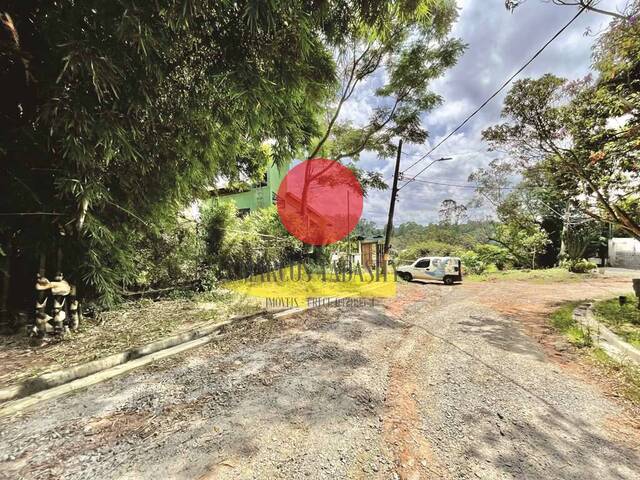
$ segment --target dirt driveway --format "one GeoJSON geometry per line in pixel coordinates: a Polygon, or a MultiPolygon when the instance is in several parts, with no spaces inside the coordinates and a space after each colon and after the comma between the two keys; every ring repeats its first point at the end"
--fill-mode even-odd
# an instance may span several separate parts
{"type": "Polygon", "coordinates": [[[0,419],[0,478],[229,479],[307,478],[454,479],[640,479],[639,426],[632,409],[607,393],[607,386],[589,376],[589,371],[558,347],[561,342],[545,325],[546,314],[563,300],[607,296],[629,288],[625,277],[560,284],[490,282],[451,287],[413,283],[401,286],[398,298],[369,308],[325,308],[285,321],[261,319],[236,326],[216,342],[59,400],[43,404],[15,419],[0,419]]]}

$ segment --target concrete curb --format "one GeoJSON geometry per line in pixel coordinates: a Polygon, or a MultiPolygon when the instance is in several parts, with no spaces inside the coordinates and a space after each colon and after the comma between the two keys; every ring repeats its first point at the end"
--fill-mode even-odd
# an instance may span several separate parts
{"type": "MultiPolygon", "coordinates": [[[[276,319],[286,319],[326,306],[324,304],[274,311],[263,310],[246,316],[233,317],[226,321],[205,325],[195,329],[100,359],[46,374],[30,379],[18,385],[0,390],[0,417],[14,414],[43,401],[53,399],[71,392],[99,383],[155,361],[208,343],[227,326],[235,322],[268,315],[276,319]]],[[[333,297],[327,300],[343,300],[358,295],[354,294],[341,297],[333,297]]]]}
{"type": "Polygon", "coordinates": [[[593,313],[593,303],[585,303],[576,308],[573,313],[574,320],[588,328],[593,332],[599,347],[606,351],[609,355],[621,362],[631,362],[640,365],[640,350],[626,342],[601,323],[597,321],[593,313]]]}
{"type": "Polygon", "coordinates": [[[213,340],[214,334],[203,337],[152,353],[140,358],[103,370],[91,375],[73,380],[58,386],[34,394],[26,397],[4,403],[0,407],[0,417],[2,417],[14,414],[43,401],[53,399],[74,391],[99,383],[150,363],[156,360],[174,355],[187,350],[201,346],[213,340]]]}
{"type": "Polygon", "coordinates": [[[261,311],[248,315],[233,317],[226,321],[209,324],[141,346],[102,358],[28,379],[16,385],[0,389],[0,402],[5,402],[27,396],[45,390],[57,387],[81,378],[89,376],[110,368],[147,356],[156,352],[177,346],[209,335],[236,321],[247,320],[268,314],[266,310],[261,311]]]}

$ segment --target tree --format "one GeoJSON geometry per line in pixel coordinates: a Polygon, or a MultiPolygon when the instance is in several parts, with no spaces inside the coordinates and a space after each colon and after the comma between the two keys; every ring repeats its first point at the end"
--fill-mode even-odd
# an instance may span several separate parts
{"type": "Polygon", "coordinates": [[[520,265],[525,266],[536,267],[536,258],[539,254],[543,253],[546,246],[549,242],[547,235],[537,223],[533,222],[526,224],[519,223],[499,224],[496,228],[495,236],[490,239],[503,247],[510,252],[520,265]]]}
{"type": "MultiPolygon", "coordinates": [[[[619,12],[601,9],[595,6],[601,2],[598,0],[543,0],[547,3],[550,1],[555,5],[564,6],[571,6],[583,8],[590,11],[620,19],[629,19],[632,17],[619,12]]],[[[512,12],[519,6],[526,2],[526,0],[505,0],[505,7],[512,12]]]]}
{"type": "Polygon", "coordinates": [[[335,160],[346,158],[355,159],[365,149],[374,150],[383,155],[389,155],[395,152],[395,144],[390,143],[394,136],[417,143],[424,142],[428,133],[420,126],[420,115],[438,105],[442,99],[429,89],[431,82],[455,64],[465,46],[458,40],[446,38],[457,15],[455,3],[445,0],[420,0],[400,7],[389,4],[381,23],[373,28],[365,28],[358,24],[353,24],[344,41],[337,49],[336,61],[340,75],[338,92],[327,111],[328,116],[323,134],[310,151],[309,159],[321,154],[335,160]],[[342,109],[360,85],[383,70],[386,74],[388,81],[375,92],[379,104],[365,125],[357,127],[339,119],[342,109]]]}
{"type": "Polygon", "coordinates": [[[44,2],[32,0],[11,0],[3,3],[0,26],[0,80],[4,89],[0,105],[0,201],[2,250],[21,253],[11,261],[15,288],[30,289],[39,263],[51,270],[63,267],[55,259],[64,258],[64,270],[85,292],[109,304],[115,301],[122,286],[134,281],[136,252],[131,239],[156,228],[200,194],[218,177],[260,176],[268,160],[288,161],[320,134],[318,118],[337,77],[332,51],[345,42],[345,27],[356,24],[373,30],[390,11],[386,1],[332,0],[318,9],[313,3],[285,0],[278,2],[179,0],[101,2],[97,0],[44,2]],[[263,145],[274,139],[272,157],[265,155],[263,145]]]}
{"type": "Polygon", "coordinates": [[[441,203],[441,207],[439,211],[440,219],[442,224],[457,226],[462,221],[467,219],[467,208],[465,205],[459,204],[453,199],[446,199],[441,203]]]}
{"type": "Polygon", "coordinates": [[[616,103],[616,96],[607,97],[601,90],[607,88],[606,83],[601,80],[595,84],[588,78],[579,82],[569,82],[549,74],[535,80],[527,79],[516,82],[505,99],[502,116],[509,121],[483,131],[483,138],[488,141],[493,149],[504,149],[519,162],[520,167],[527,168],[536,164],[546,166],[566,190],[566,196],[572,198],[577,208],[592,218],[620,225],[629,233],[640,239],[640,218],[637,214],[638,190],[638,153],[632,149],[637,143],[637,134],[630,130],[628,121],[621,128],[607,126],[614,115],[634,108],[629,104],[625,107],[616,103]]]}
{"type": "Polygon", "coordinates": [[[251,275],[272,271],[279,266],[285,267],[289,262],[298,261],[302,258],[303,244],[286,231],[280,220],[275,206],[254,211],[242,218],[238,218],[235,204],[222,202],[210,206],[203,211],[203,231],[206,244],[207,262],[219,278],[231,279],[246,278],[251,275]]]}
{"type": "Polygon", "coordinates": [[[478,206],[483,204],[485,200],[495,207],[501,205],[510,188],[512,179],[516,170],[513,164],[507,161],[502,161],[498,159],[493,159],[486,168],[479,168],[472,172],[468,178],[468,182],[472,182],[476,188],[476,197],[473,201],[474,206],[478,206]]]}
{"type": "MultiPolygon", "coordinates": [[[[440,104],[441,98],[430,89],[431,82],[456,63],[465,47],[461,41],[447,37],[457,16],[455,1],[447,0],[419,0],[408,2],[387,2],[377,23],[370,27],[354,21],[347,25],[344,41],[336,46],[335,53],[338,75],[338,87],[335,95],[328,100],[322,133],[314,142],[308,152],[307,158],[325,157],[337,161],[348,161],[351,167],[364,150],[371,150],[383,156],[392,156],[395,152],[395,142],[398,137],[408,142],[423,143],[429,134],[421,127],[420,116],[440,104]],[[377,106],[363,125],[355,125],[340,118],[344,107],[362,85],[384,71],[387,82],[375,91],[377,106]]],[[[360,182],[374,188],[385,189],[386,185],[379,172],[356,169],[360,182]]],[[[307,184],[323,173],[306,171],[307,184]]],[[[305,209],[308,191],[306,183],[302,195],[301,210],[305,209]]]]}
{"type": "Polygon", "coordinates": [[[376,223],[365,218],[362,218],[358,223],[352,233],[356,236],[368,237],[372,237],[382,235],[383,231],[376,223]]]}
{"type": "MultiPolygon", "coordinates": [[[[561,248],[564,223],[574,219],[565,217],[569,207],[569,200],[559,178],[551,174],[544,161],[530,165],[525,168],[518,168],[518,163],[507,158],[491,161],[487,167],[478,169],[470,175],[469,180],[475,183],[476,189],[475,205],[488,201],[495,209],[500,221],[506,224],[537,224],[546,234],[550,243],[538,256],[538,265],[543,266],[551,266],[556,264],[561,248]],[[520,181],[514,186],[509,186],[519,178],[515,175],[520,173],[520,181]]],[[[584,220],[583,214],[578,220],[584,220]]]]}

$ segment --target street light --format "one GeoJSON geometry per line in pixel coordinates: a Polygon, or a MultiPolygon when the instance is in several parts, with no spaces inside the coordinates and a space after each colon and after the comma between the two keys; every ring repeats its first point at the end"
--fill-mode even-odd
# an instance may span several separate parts
{"type": "Polygon", "coordinates": [[[408,180],[408,183],[413,182],[416,178],[419,174],[420,175],[430,168],[430,167],[436,163],[446,161],[453,160],[453,158],[451,157],[443,157],[438,159],[434,160],[416,175],[412,178],[408,180]]]}
{"type": "Polygon", "coordinates": [[[435,163],[454,159],[451,157],[445,157],[434,160],[426,167],[410,180],[398,189],[398,183],[400,175],[399,171],[400,167],[400,162],[402,150],[402,140],[401,138],[398,145],[395,169],[393,180],[393,185],[391,195],[388,219],[386,229],[384,249],[384,274],[386,277],[387,269],[387,265],[389,254],[390,243],[393,226],[393,219],[398,192],[414,180],[419,175],[431,167],[435,163]]]}

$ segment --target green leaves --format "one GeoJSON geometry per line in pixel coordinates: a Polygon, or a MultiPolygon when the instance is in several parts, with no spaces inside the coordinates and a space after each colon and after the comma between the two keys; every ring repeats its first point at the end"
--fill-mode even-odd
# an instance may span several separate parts
{"type": "MultiPolygon", "coordinates": [[[[640,32],[637,22],[621,20],[612,23],[610,30],[603,35],[595,50],[597,79],[588,78],[572,82],[548,74],[538,79],[527,79],[516,82],[505,99],[502,115],[506,122],[483,131],[483,137],[494,150],[504,151],[517,160],[522,171],[543,173],[552,189],[576,206],[589,217],[617,225],[636,238],[640,238],[640,216],[636,208],[640,181],[640,115],[637,106],[640,99],[640,32]]],[[[640,4],[636,3],[634,8],[637,13],[640,4]]]]}
{"type": "MultiPolygon", "coordinates": [[[[222,177],[231,180],[260,177],[268,163],[289,161],[318,134],[318,118],[337,77],[331,48],[344,40],[346,30],[336,27],[363,22],[371,26],[388,13],[386,2],[332,1],[323,3],[318,11],[313,3],[294,0],[259,2],[248,1],[166,0],[147,2],[120,0],[112,2],[63,0],[48,4],[19,0],[3,6],[14,21],[20,43],[0,44],[0,76],[8,100],[0,105],[0,151],[9,174],[0,178],[0,207],[5,211],[33,211],[46,201],[47,211],[61,212],[60,217],[9,218],[7,231],[22,233],[16,241],[28,262],[43,252],[53,256],[58,242],[65,252],[64,270],[75,282],[85,282],[85,290],[111,304],[121,287],[135,277],[133,238],[158,228],[222,177]]],[[[368,183],[376,185],[380,179],[373,177],[368,183]]]]}
{"type": "Polygon", "coordinates": [[[457,14],[455,3],[447,0],[422,0],[417,1],[387,2],[376,10],[381,22],[370,22],[368,18],[357,18],[347,31],[343,42],[337,42],[336,61],[340,75],[340,87],[328,108],[329,114],[324,126],[324,134],[319,136],[314,147],[308,153],[308,158],[320,156],[337,160],[346,159],[357,161],[362,150],[371,150],[382,156],[389,156],[394,153],[397,136],[412,143],[424,143],[429,134],[421,127],[420,116],[440,104],[441,98],[429,89],[431,82],[456,63],[465,47],[459,40],[446,38],[457,14]],[[340,118],[342,109],[364,83],[379,75],[384,70],[385,83],[375,90],[377,108],[373,109],[367,120],[356,125],[340,118]]]}

